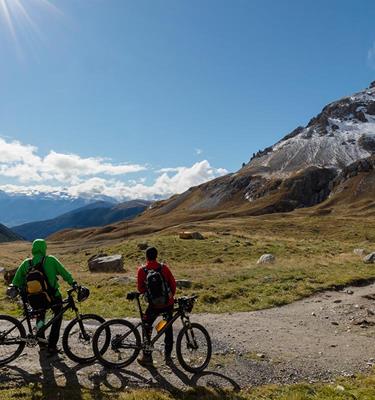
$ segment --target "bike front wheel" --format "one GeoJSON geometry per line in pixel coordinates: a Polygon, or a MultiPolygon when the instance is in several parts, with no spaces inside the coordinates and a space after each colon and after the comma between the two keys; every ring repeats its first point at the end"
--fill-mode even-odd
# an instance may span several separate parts
{"type": "Polygon", "coordinates": [[[196,323],[192,323],[184,326],[179,333],[176,342],[176,352],[179,363],[184,369],[190,372],[195,373],[203,371],[208,365],[210,361],[212,353],[212,348],[211,339],[206,329],[201,325],[196,323]]]}
{"type": "Polygon", "coordinates": [[[132,363],[137,357],[142,347],[142,343],[140,334],[136,327],[133,324],[126,320],[120,319],[115,319],[106,322],[99,327],[95,333],[93,340],[93,347],[94,353],[100,363],[109,368],[122,368],[132,363]],[[105,352],[101,351],[106,340],[110,337],[110,344],[105,352]]]}
{"type": "MultiPolygon", "coordinates": [[[[65,353],[70,359],[78,363],[89,363],[95,361],[96,358],[92,348],[92,341],[95,331],[101,324],[105,322],[105,319],[100,316],[93,314],[85,314],[79,316],[71,321],[67,326],[64,331],[62,342],[65,353]]],[[[103,347],[100,351],[105,351],[109,344],[109,337],[102,343],[103,347]]]]}
{"type": "Polygon", "coordinates": [[[26,332],[24,327],[17,319],[10,316],[0,315],[0,365],[4,365],[14,360],[21,354],[25,347],[26,332]]]}

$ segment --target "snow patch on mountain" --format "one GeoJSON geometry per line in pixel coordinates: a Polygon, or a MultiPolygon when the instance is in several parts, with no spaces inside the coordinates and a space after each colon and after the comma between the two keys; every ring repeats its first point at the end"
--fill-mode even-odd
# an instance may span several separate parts
{"type": "Polygon", "coordinates": [[[313,118],[307,126],[298,128],[273,146],[255,155],[245,168],[250,168],[261,175],[268,175],[284,177],[312,166],[324,168],[334,168],[340,170],[346,166],[360,159],[368,157],[375,152],[375,87],[374,87],[327,105],[317,117],[313,118]]]}

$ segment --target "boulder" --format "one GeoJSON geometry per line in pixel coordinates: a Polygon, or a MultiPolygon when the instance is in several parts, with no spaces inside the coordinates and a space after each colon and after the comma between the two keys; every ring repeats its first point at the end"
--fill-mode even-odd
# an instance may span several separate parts
{"type": "Polygon", "coordinates": [[[143,243],[138,243],[137,245],[138,249],[142,251],[146,250],[149,246],[147,242],[141,242],[143,243]]]}
{"type": "Polygon", "coordinates": [[[193,283],[189,280],[185,279],[179,279],[181,280],[176,280],[176,284],[177,288],[191,288],[192,284],[193,283]]]}
{"type": "Polygon", "coordinates": [[[257,262],[257,264],[265,264],[274,263],[275,261],[275,256],[271,254],[263,254],[259,259],[257,262]]]}
{"type": "Polygon", "coordinates": [[[184,239],[202,240],[204,239],[204,236],[199,232],[180,232],[179,237],[180,239],[184,239]]]}
{"type": "Polygon", "coordinates": [[[365,249],[359,248],[357,248],[353,250],[353,252],[354,254],[359,256],[362,257],[366,256],[368,253],[365,249]]]}
{"type": "Polygon", "coordinates": [[[119,285],[124,285],[133,284],[137,282],[137,279],[134,277],[130,277],[127,276],[123,277],[114,277],[110,279],[109,279],[108,283],[112,285],[116,284],[119,285]]]}
{"type": "Polygon", "coordinates": [[[113,255],[111,256],[103,256],[90,259],[88,263],[88,267],[91,272],[124,272],[123,257],[122,255],[113,255]]]}
{"type": "Polygon", "coordinates": [[[4,273],[4,281],[6,285],[10,285],[13,279],[18,268],[14,268],[16,269],[6,270],[4,273]]]}
{"type": "Polygon", "coordinates": [[[106,257],[109,255],[106,253],[100,252],[100,253],[92,255],[88,260],[88,263],[92,262],[91,261],[100,257],[106,257]]]}
{"type": "Polygon", "coordinates": [[[375,252],[373,252],[369,254],[363,258],[364,263],[375,263],[375,252]]]}

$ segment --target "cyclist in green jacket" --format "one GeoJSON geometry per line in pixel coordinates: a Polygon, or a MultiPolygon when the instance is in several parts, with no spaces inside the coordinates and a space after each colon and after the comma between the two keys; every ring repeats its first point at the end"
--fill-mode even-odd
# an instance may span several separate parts
{"type": "MultiPolygon", "coordinates": [[[[70,272],[66,270],[59,260],[55,257],[47,254],[47,245],[45,240],[41,239],[36,239],[32,245],[32,259],[29,258],[24,260],[19,267],[12,282],[13,287],[22,290],[26,287],[27,275],[30,268],[30,264],[33,266],[43,262],[43,270],[51,292],[52,298],[52,304],[51,308],[56,316],[61,311],[62,305],[62,296],[59,289],[58,276],[60,276],[71,286],[77,286],[70,272]]],[[[57,344],[59,337],[62,320],[62,316],[51,326],[51,330],[48,343],[48,352],[52,355],[59,353],[59,349],[57,348],[57,344]]],[[[38,317],[37,323],[44,323],[46,309],[38,317]]]]}

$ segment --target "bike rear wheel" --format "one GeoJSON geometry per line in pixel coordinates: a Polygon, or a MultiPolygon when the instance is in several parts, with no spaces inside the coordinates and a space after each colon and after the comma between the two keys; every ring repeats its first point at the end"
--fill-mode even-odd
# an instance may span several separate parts
{"type": "Polygon", "coordinates": [[[24,327],[17,319],[10,316],[4,315],[0,315],[0,365],[4,365],[14,360],[21,354],[25,347],[26,332],[24,327]]]}
{"type": "MultiPolygon", "coordinates": [[[[89,363],[95,361],[96,357],[93,351],[92,344],[92,340],[95,332],[100,325],[105,322],[105,319],[100,316],[93,314],[83,314],[71,321],[67,326],[64,331],[62,342],[65,353],[70,359],[78,363],[89,363]]],[[[105,351],[109,345],[109,337],[102,343],[101,351],[105,351]]]]}
{"type": "Polygon", "coordinates": [[[120,319],[115,319],[106,322],[99,327],[95,333],[93,340],[93,347],[94,353],[100,363],[109,368],[122,368],[132,363],[137,357],[142,347],[142,343],[140,334],[136,327],[133,324],[126,320],[120,319]],[[104,342],[108,339],[108,335],[110,339],[110,344],[104,353],[101,349],[104,342]]]}
{"type": "Polygon", "coordinates": [[[179,333],[176,342],[176,352],[179,363],[184,369],[190,372],[195,373],[203,371],[208,365],[210,361],[212,353],[212,348],[211,339],[206,329],[201,325],[196,323],[192,323],[189,325],[185,325],[179,333]]]}

